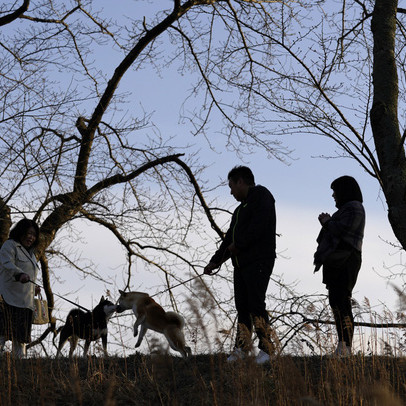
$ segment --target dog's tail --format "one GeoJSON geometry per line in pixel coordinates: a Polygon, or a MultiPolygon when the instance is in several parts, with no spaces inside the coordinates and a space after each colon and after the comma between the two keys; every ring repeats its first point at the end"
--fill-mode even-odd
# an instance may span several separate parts
{"type": "Polygon", "coordinates": [[[184,318],[179,314],[175,312],[169,311],[167,313],[166,311],[166,316],[169,323],[176,325],[177,327],[181,329],[184,327],[185,323],[184,318]]]}

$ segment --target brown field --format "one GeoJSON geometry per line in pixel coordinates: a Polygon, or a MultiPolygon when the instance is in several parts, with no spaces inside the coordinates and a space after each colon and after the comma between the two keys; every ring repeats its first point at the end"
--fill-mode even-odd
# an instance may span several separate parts
{"type": "Polygon", "coordinates": [[[8,353],[1,359],[0,386],[0,405],[145,405],[303,405],[405,405],[406,393],[406,359],[401,358],[372,356],[368,357],[358,356],[342,359],[327,357],[300,357],[280,356],[267,366],[257,366],[251,359],[228,365],[224,354],[194,356],[188,361],[167,355],[146,356],[138,354],[125,358],[79,358],[71,360],[65,359],[37,358],[14,360],[8,353]]]}

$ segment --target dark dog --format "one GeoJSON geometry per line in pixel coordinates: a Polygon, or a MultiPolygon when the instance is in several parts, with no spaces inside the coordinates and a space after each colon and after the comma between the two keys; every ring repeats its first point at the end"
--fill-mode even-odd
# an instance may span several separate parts
{"type": "Polygon", "coordinates": [[[101,338],[105,356],[107,356],[107,323],[112,314],[116,311],[117,306],[102,296],[98,305],[91,311],[85,312],[79,309],[75,309],[71,310],[67,317],[65,324],[57,330],[56,334],[60,333],[60,338],[56,357],[58,357],[64,345],[69,338],[70,340],[70,347],[69,356],[71,358],[76,347],[79,338],[85,339],[84,354],[82,355],[86,356],[91,342],[101,338]]]}

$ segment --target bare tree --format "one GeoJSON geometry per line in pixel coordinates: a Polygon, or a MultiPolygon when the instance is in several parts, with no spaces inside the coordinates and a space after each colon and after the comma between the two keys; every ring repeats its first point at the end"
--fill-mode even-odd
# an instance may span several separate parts
{"type": "MultiPolygon", "coordinates": [[[[387,199],[392,225],[402,245],[402,187],[400,167],[386,151],[396,152],[399,162],[404,160],[403,139],[393,125],[397,84],[392,64],[402,64],[403,47],[401,41],[395,53],[394,30],[397,22],[399,36],[404,35],[401,20],[396,20],[396,2],[389,7],[377,3],[346,2],[338,7],[323,1],[311,6],[297,2],[234,0],[195,0],[167,2],[155,15],[131,17],[116,20],[105,14],[92,0],[49,1],[34,2],[4,2],[0,9],[0,91],[1,103],[0,188],[4,204],[11,209],[13,216],[30,213],[41,225],[40,256],[44,283],[51,311],[54,303],[48,262],[59,258],[71,265],[75,263],[57,241],[60,231],[74,225],[74,220],[79,218],[102,225],[114,235],[128,253],[127,282],[130,286],[133,276],[132,260],[137,258],[163,277],[174,308],[179,305],[169,286],[183,279],[175,274],[199,276],[207,254],[205,244],[222,237],[214,204],[206,202],[210,185],[204,181],[204,169],[192,148],[173,147],[167,137],[152,129],[149,114],[138,110],[130,117],[121,110],[124,102],[137,100],[137,89],[127,94],[121,93],[120,84],[124,77],[145,68],[161,70],[172,65],[195,81],[190,95],[184,103],[184,119],[193,135],[205,138],[211,147],[211,120],[220,122],[225,145],[239,153],[249,152],[258,147],[265,149],[274,158],[285,160],[289,153],[275,136],[291,133],[319,134],[333,139],[340,147],[343,155],[352,157],[381,184],[387,199]],[[118,57],[112,73],[103,70],[95,49],[118,57]],[[377,85],[387,80],[389,74],[392,90],[387,96],[377,85]],[[386,58],[392,63],[390,72],[378,67],[386,58]],[[388,132],[386,113],[392,111],[392,130],[388,132]],[[369,129],[368,113],[371,109],[373,136],[369,129]],[[373,16],[373,32],[366,26],[373,16]],[[397,142],[386,142],[391,133],[397,142]]],[[[227,298],[219,292],[210,292],[215,304],[232,321],[227,298]]],[[[292,317],[291,332],[297,331],[292,317]]],[[[280,304],[287,303],[285,296],[280,298],[280,304]]]]}

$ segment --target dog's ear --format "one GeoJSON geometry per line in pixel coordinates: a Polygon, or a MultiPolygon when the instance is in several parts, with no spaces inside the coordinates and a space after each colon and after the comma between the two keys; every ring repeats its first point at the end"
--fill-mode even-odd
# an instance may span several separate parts
{"type": "Polygon", "coordinates": [[[125,292],[121,290],[119,290],[120,295],[125,296],[125,292]]]}
{"type": "Polygon", "coordinates": [[[101,303],[105,300],[104,296],[102,296],[99,303],[101,303]]]}

